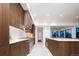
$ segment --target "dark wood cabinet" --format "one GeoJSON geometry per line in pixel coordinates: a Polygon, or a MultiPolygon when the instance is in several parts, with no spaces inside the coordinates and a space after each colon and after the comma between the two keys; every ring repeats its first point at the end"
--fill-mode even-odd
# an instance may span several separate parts
{"type": "Polygon", "coordinates": [[[16,43],[10,45],[10,54],[8,55],[15,56],[26,56],[29,52],[29,42],[27,41],[24,41],[16,43]]]}
{"type": "Polygon", "coordinates": [[[0,56],[8,56],[9,54],[8,50],[9,52],[9,45],[4,46],[0,47],[0,56]]]}
{"type": "Polygon", "coordinates": [[[56,56],[79,56],[79,42],[75,41],[60,41],[48,39],[46,40],[47,44],[46,42],[48,48],[53,55],[56,56]]]}
{"type": "Polygon", "coordinates": [[[30,11],[25,11],[24,19],[25,23],[23,24],[25,24],[25,28],[26,32],[28,32],[32,33],[34,38],[32,38],[33,42],[34,45],[35,43],[35,26],[31,16],[29,12],[30,11]]]}
{"type": "Polygon", "coordinates": [[[58,42],[54,40],[47,40],[47,45],[49,46],[47,46],[50,51],[53,55],[59,55],[58,52],[59,52],[58,48],[59,50],[58,42]]]}
{"type": "Polygon", "coordinates": [[[19,50],[20,52],[20,44],[18,43],[14,43],[16,44],[11,44],[10,47],[10,55],[15,56],[19,55],[20,54],[19,50]]]}
{"type": "Polygon", "coordinates": [[[31,32],[33,27],[31,26],[34,24],[30,14],[29,11],[25,11],[25,15],[24,18],[25,22],[25,26],[26,32],[31,32]]]}
{"type": "MultiPolygon", "coordinates": [[[[24,11],[19,3],[14,3],[16,4],[12,3],[11,4],[9,3],[0,3],[0,55],[8,55],[9,53],[8,49],[9,51],[9,45],[8,47],[9,43],[9,27],[10,25],[20,28],[23,24],[24,26],[24,11]]],[[[14,50],[13,55],[15,51],[16,52],[17,52],[16,56],[17,55],[18,55],[19,52],[18,52],[18,48],[20,45],[17,45],[13,46],[14,50]],[[17,46],[17,49],[14,48],[16,48],[17,46]],[[16,50],[17,50],[17,51],[16,51],[16,50]]],[[[11,46],[11,48],[12,48],[12,47],[11,46]]]]}
{"type": "Polygon", "coordinates": [[[71,42],[71,46],[69,47],[73,48],[71,50],[71,55],[74,56],[79,56],[79,42],[71,42]]]}
{"type": "Polygon", "coordinates": [[[26,56],[29,52],[29,43],[31,42],[25,41],[24,42],[20,42],[21,44],[21,48],[20,46],[21,50],[21,54],[20,52],[21,56],[26,56]]]}
{"type": "Polygon", "coordinates": [[[23,22],[24,21],[24,14],[23,13],[25,12],[23,11],[22,7],[20,6],[20,4],[17,3],[18,4],[0,3],[0,50],[1,52],[0,52],[0,55],[8,55],[6,52],[10,52],[7,49],[9,44],[9,25],[12,25],[18,27],[19,26],[20,27],[20,25],[23,25],[25,23],[23,22]],[[7,47],[5,48],[5,47],[7,47]],[[6,45],[6,46],[5,46],[6,45]],[[6,49],[6,50],[5,50],[6,49]]]}
{"type": "Polygon", "coordinates": [[[10,22],[9,20],[10,25],[14,26],[18,28],[22,28],[22,27],[24,24],[24,11],[20,4],[18,3],[13,3],[9,4],[10,8],[9,7],[10,11],[9,9],[10,13],[9,11],[10,15],[10,22]]]}

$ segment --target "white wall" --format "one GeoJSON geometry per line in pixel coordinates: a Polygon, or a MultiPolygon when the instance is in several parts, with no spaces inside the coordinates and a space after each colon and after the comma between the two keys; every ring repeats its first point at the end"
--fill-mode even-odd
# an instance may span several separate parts
{"type": "Polygon", "coordinates": [[[45,47],[46,38],[49,37],[49,39],[51,35],[50,34],[50,26],[43,26],[43,43],[45,47]]]}

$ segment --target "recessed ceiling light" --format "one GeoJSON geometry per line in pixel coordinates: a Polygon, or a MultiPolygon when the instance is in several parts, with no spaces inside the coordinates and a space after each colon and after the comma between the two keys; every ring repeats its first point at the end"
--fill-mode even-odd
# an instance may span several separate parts
{"type": "Polygon", "coordinates": [[[76,16],[76,19],[78,19],[78,16],[76,16]]]}
{"type": "Polygon", "coordinates": [[[46,14],[46,16],[50,16],[50,14],[46,14]]]}
{"type": "Polygon", "coordinates": [[[63,14],[58,15],[61,16],[63,16],[63,14]]]}

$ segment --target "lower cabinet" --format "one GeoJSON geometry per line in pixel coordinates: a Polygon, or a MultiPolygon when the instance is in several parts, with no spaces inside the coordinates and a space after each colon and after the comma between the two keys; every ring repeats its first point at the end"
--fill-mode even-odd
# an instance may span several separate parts
{"type": "Polygon", "coordinates": [[[68,42],[59,41],[48,39],[47,38],[47,42],[48,46],[47,46],[50,51],[52,54],[52,55],[57,56],[69,56],[70,54],[70,43],[68,42]]]}
{"type": "Polygon", "coordinates": [[[29,52],[29,42],[25,41],[16,43],[10,45],[10,53],[9,51],[10,54],[8,55],[13,56],[26,56],[29,52]]]}
{"type": "Polygon", "coordinates": [[[0,47],[0,56],[8,56],[9,54],[8,50],[9,52],[9,45],[4,46],[0,47]]]}
{"type": "Polygon", "coordinates": [[[46,39],[46,43],[48,48],[52,54],[52,55],[57,56],[79,56],[79,42],[77,41],[59,41],[48,39],[46,39]]]}
{"type": "Polygon", "coordinates": [[[71,52],[71,56],[79,56],[79,42],[77,40],[76,42],[72,42],[71,45],[71,49],[72,47],[71,52]]]}
{"type": "Polygon", "coordinates": [[[48,39],[47,41],[47,45],[49,46],[47,46],[50,51],[52,54],[53,55],[59,55],[58,51],[59,52],[58,48],[59,50],[58,43],[57,41],[48,39]]]}
{"type": "Polygon", "coordinates": [[[29,42],[27,41],[23,42],[21,42],[21,43],[20,47],[21,45],[20,50],[21,48],[20,52],[21,56],[26,56],[29,52],[30,48],[29,50],[29,42]]]}
{"type": "Polygon", "coordinates": [[[20,54],[19,50],[20,52],[20,43],[14,43],[16,44],[11,44],[10,47],[10,55],[15,56],[19,55],[20,54]]]}

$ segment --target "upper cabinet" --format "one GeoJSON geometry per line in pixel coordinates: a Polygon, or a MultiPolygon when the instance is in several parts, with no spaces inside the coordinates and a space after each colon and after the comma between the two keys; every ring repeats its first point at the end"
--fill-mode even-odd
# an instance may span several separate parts
{"type": "Polygon", "coordinates": [[[20,4],[16,3],[15,5],[15,3],[11,3],[10,6],[10,23],[9,21],[10,25],[14,26],[18,28],[23,28],[24,25],[25,27],[26,32],[31,32],[32,28],[33,23],[34,24],[30,14],[29,11],[24,11],[20,4]]]}
{"type": "Polygon", "coordinates": [[[32,25],[34,24],[30,14],[29,11],[25,11],[25,18],[24,16],[25,24],[25,28],[26,32],[31,32],[34,26],[32,25]]]}
{"type": "Polygon", "coordinates": [[[10,25],[20,28],[22,28],[20,27],[24,25],[24,11],[21,6],[20,4],[16,3],[11,3],[10,6],[10,25]]]}

